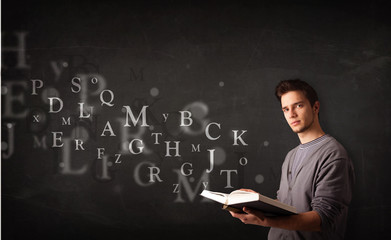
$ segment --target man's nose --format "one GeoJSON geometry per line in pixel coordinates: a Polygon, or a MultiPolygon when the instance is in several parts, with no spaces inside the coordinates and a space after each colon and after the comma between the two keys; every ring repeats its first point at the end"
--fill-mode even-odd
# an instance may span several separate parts
{"type": "Polygon", "coordinates": [[[297,117],[296,111],[293,109],[289,112],[289,117],[292,118],[293,118],[297,117]]]}

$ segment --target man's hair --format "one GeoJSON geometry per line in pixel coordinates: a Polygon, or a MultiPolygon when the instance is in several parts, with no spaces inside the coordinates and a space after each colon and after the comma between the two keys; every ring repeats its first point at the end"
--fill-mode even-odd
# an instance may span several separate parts
{"type": "Polygon", "coordinates": [[[302,91],[305,96],[309,101],[312,107],[314,105],[317,100],[318,102],[318,96],[315,90],[306,82],[299,79],[293,79],[291,80],[284,80],[279,83],[276,87],[275,91],[275,95],[281,104],[281,96],[286,93],[292,91],[302,91]]]}

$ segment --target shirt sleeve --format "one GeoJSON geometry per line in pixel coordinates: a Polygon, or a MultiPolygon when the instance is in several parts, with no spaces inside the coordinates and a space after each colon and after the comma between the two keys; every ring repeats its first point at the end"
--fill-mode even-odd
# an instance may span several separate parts
{"type": "Polygon", "coordinates": [[[320,168],[317,175],[315,185],[315,195],[311,203],[312,209],[320,215],[321,219],[321,228],[322,232],[327,233],[335,232],[337,227],[344,221],[343,217],[347,215],[343,212],[347,212],[348,206],[351,200],[353,179],[354,177],[351,163],[349,159],[345,158],[334,158],[330,157],[320,168]]]}

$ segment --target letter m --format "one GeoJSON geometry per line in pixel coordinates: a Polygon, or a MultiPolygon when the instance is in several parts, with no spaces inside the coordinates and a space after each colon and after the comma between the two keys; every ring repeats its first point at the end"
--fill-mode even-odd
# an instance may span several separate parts
{"type": "Polygon", "coordinates": [[[65,117],[62,117],[62,125],[71,125],[70,118],[69,116],[66,120],[65,117]]]}
{"type": "Polygon", "coordinates": [[[209,182],[209,174],[207,174],[204,170],[203,174],[200,178],[194,190],[194,192],[189,182],[187,177],[183,175],[179,169],[174,169],[173,171],[177,173],[178,177],[178,182],[179,186],[184,188],[185,191],[179,191],[177,197],[174,202],[185,202],[181,195],[182,192],[185,192],[190,202],[194,202],[193,201],[198,194],[200,188],[203,184],[203,182],[209,182]]]}
{"type": "Polygon", "coordinates": [[[46,136],[42,136],[41,140],[39,139],[37,135],[33,135],[34,143],[33,147],[36,148],[38,148],[47,149],[46,138],[46,136]]]}
{"type": "Polygon", "coordinates": [[[200,144],[197,145],[197,148],[194,144],[190,144],[192,145],[192,152],[200,152],[200,144]]]}
{"type": "Polygon", "coordinates": [[[146,110],[148,106],[143,106],[143,107],[136,119],[130,107],[128,106],[123,106],[126,110],[126,121],[124,127],[128,127],[132,126],[129,123],[129,118],[130,118],[134,126],[136,126],[141,117],[142,118],[142,122],[141,126],[143,127],[147,127],[149,126],[146,122],[146,110]]]}

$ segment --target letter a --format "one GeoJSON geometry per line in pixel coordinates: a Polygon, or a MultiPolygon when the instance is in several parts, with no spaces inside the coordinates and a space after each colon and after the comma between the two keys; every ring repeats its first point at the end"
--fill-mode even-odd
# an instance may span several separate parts
{"type": "Polygon", "coordinates": [[[103,130],[101,136],[106,136],[105,133],[107,131],[111,132],[110,133],[110,136],[116,136],[113,131],[113,130],[109,121],[107,121],[107,122],[104,129],[103,130]]]}

